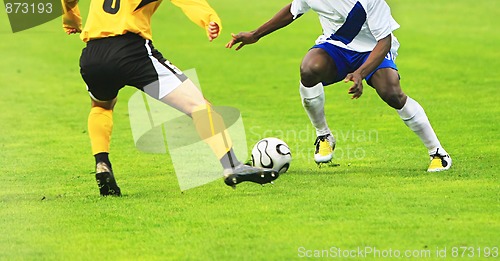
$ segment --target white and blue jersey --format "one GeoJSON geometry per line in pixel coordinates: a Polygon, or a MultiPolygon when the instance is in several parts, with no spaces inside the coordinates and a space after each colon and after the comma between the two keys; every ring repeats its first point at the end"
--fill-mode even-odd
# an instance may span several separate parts
{"type": "MultiPolygon", "coordinates": [[[[393,18],[391,14],[390,8],[384,0],[293,0],[290,11],[296,18],[311,9],[317,13],[324,33],[318,39],[318,43],[327,42],[346,49],[358,52],[367,52],[372,51],[378,41],[386,37],[400,26],[393,18]]],[[[399,46],[397,39],[393,36],[392,46],[395,52],[399,46]]]]}
{"type": "Polygon", "coordinates": [[[377,69],[366,77],[367,82],[370,84],[369,80],[375,71],[382,68],[392,68],[398,70],[394,61],[397,55],[397,51],[399,44],[392,32],[400,26],[393,18],[391,14],[390,8],[384,0],[293,0],[290,12],[296,18],[311,9],[317,13],[324,33],[317,38],[316,45],[312,48],[322,48],[332,57],[337,66],[338,74],[334,82],[326,83],[322,83],[326,85],[343,80],[347,74],[354,71],[362,65],[376,45],[378,41],[390,35],[392,36],[392,42],[391,49],[382,63],[377,69]]]}

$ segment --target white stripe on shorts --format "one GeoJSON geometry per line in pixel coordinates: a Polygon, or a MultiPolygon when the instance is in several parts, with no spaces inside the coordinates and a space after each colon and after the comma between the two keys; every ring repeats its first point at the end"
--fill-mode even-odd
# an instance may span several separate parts
{"type": "MultiPolygon", "coordinates": [[[[158,81],[147,85],[149,86],[158,84],[157,89],[158,87],[158,94],[157,92],[158,97],[152,97],[156,99],[161,99],[177,88],[179,86],[182,84],[182,81],[170,70],[166,68],[164,64],[163,64],[156,58],[152,55],[152,51],[149,45],[150,40],[146,40],[145,46],[148,52],[148,54],[158,75],[158,81]]],[[[175,72],[179,70],[174,67],[175,68],[170,68],[175,72]]],[[[183,73],[180,70],[179,73],[183,73]]],[[[144,89],[148,88],[146,86],[144,89]]],[[[149,92],[147,93],[152,95],[149,92]]]]}

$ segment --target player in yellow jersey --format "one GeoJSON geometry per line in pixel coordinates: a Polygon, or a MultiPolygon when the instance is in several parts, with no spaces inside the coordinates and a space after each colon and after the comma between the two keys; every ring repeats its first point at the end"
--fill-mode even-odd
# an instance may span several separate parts
{"type": "MultiPolygon", "coordinates": [[[[271,182],[278,177],[278,173],[269,169],[256,168],[245,165],[238,161],[233,151],[231,141],[221,116],[215,112],[191,80],[157,51],[152,44],[151,17],[161,3],[161,0],[91,0],[89,14],[84,28],[81,27],[81,17],[76,0],[62,0],[64,12],[63,19],[63,28],[67,34],[81,33],[81,38],[86,44],[80,59],[80,71],[91,98],[91,109],[88,119],[88,127],[92,150],[96,163],[96,180],[102,196],[120,196],[121,192],[116,182],[108,155],[113,121],[113,110],[119,90],[126,85],[133,86],[190,116],[201,138],[208,143],[221,163],[226,185],[233,186],[244,181],[249,181],[262,184],[271,182]]],[[[206,30],[209,42],[218,37],[221,29],[221,21],[216,13],[205,0],[171,0],[172,3],[181,8],[191,20],[206,30]]]]}

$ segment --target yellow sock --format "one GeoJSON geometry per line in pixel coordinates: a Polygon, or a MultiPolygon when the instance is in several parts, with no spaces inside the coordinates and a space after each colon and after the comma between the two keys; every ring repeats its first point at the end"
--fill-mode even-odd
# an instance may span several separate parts
{"type": "Polygon", "coordinates": [[[198,107],[191,115],[196,128],[198,133],[203,140],[209,145],[219,160],[232,148],[232,141],[227,130],[222,116],[215,111],[213,109],[210,104],[206,104],[198,107]]]}
{"type": "Polygon", "coordinates": [[[103,152],[109,153],[110,143],[113,124],[113,111],[109,110],[99,107],[92,107],[88,119],[88,129],[91,142],[92,151],[93,155],[103,152]]]}

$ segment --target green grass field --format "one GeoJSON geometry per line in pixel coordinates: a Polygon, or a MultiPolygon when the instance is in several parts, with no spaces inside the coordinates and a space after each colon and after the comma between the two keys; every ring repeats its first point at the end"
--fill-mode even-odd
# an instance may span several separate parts
{"type": "MultiPolygon", "coordinates": [[[[367,85],[360,100],[351,100],[347,92],[348,85],[340,84],[326,88],[329,125],[337,134],[336,167],[317,168],[312,160],[314,133],[300,103],[298,88],[300,60],[321,31],[315,14],[309,13],[290,26],[238,52],[223,48],[233,32],[253,30],[285,5],[287,1],[220,1],[210,1],[224,22],[223,35],[213,43],[208,42],[203,31],[188,20],[180,10],[166,1],[153,18],[154,43],[163,55],[182,69],[196,68],[205,95],[213,104],[237,107],[242,113],[249,146],[265,136],[278,136],[290,145],[294,158],[291,169],[271,186],[242,184],[234,191],[221,180],[180,193],[169,155],[141,153],[134,146],[127,111],[127,99],[136,91],[131,87],[121,91],[115,113],[111,157],[118,182],[125,196],[119,198],[100,198],[94,178],[94,164],[86,129],[89,99],[79,72],[78,59],[84,44],[75,36],[65,36],[58,19],[21,33],[11,34],[6,13],[0,11],[0,110],[0,260],[293,260],[321,254],[327,259],[335,259],[336,250],[373,249],[381,252],[353,257],[348,260],[404,259],[405,250],[424,260],[480,260],[500,246],[499,113],[500,60],[498,28],[500,9],[498,1],[484,0],[471,1],[389,0],[394,16],[402,27],[395,32],[402,44],[398,61],[404,91],[423,105],[441,141],[455,161],[452,170],[429,175],[427,151],[417,138],[400,120],[397,113],[384,104],[367,85]]],[[[497,251],[487,260],[500,260],[497,251]]],[[[81,9],[86,12],[88,1],[82,1],[81,9]]]]}

